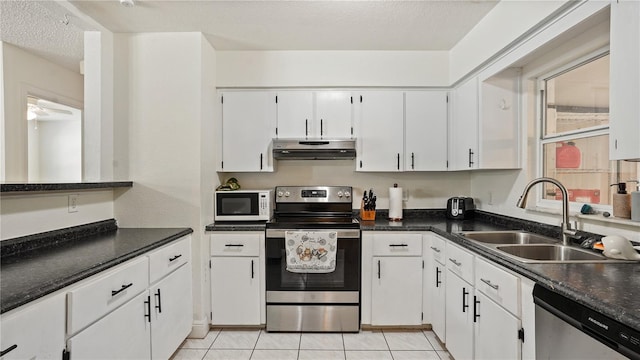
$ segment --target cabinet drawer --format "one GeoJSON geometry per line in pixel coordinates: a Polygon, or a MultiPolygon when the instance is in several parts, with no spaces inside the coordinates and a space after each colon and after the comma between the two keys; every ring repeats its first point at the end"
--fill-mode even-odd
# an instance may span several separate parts
{"type": "Polygon", "coordinates": [[[430,235],[432,241],[429,249],[425,249],[428,251],[431,251],[434,259],[444,265],[446,261],[445,244],[445,240],[439,237],[434,235],[430,235]]]}
{"type": "Polygon", "coordinates": [[[191,253],[191,236],[187,236],[183,238],[154,251],[148,255],[149,259],[149,268],[150,284],[155,282],[176,269],[178,269],[181,265],[190,261],[191,253]]]}
{"type": "Polygon", "coordinates": [[[474,274],[473,270],[474,260],[474,255],[467,251],[457,246],[447,242],[446,247],[446,267],[459,276],[464,280],[473,285],[474,281],[474,274]]]}
{"type": "Polygon", "coordinates": [[[67,304],[68,308],[67,319],[67,328],[68,334],[73,334],[104,315],[112,311],[146,289],[149,284],[149,261],[147,257],[143,256],[89,279],[83,284],[67,293],[67,304]]]}
{"type": "Polygon", "coordinates": [[[211,235],[211,256],[259,256],[259,250],[261,233],[227,234],[215,234],[211,235]]]}
{"type": "Polygon", "coordinates": [[[410,233],[404,234],[392,234],[376,233],[374,235],[373,250],[373,256],[422,256],[422,234],[414,234],[410,233]]]}
{"type": "Polygon", "coordinates": [[[480,258],[476,258],[476,265],[475,285],[476,289],[480,291],[513,314],[519,316],[518,306],[519,302],[519,278],[480,258]]]}

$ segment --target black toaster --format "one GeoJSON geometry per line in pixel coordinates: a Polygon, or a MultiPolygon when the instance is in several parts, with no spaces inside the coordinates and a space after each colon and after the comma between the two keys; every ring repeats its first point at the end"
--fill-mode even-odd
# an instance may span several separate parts
{"type": "Polygon", "coordinates": [[[446,213],[446,217],[452,219],[469,219],[473,217],[475,210],[475,206],[473,198],[469,197],[453,197],[448,199],[447,204],[446,213]]]}

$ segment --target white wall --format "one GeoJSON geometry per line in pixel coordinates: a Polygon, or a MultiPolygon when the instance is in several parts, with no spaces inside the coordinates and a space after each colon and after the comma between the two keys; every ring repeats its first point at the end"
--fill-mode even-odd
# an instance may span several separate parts
{"type": "Polygon", "coordinates": [[[569,1],[565,0],[533,1],[528,0],[508,0],[500,2],[461,40],[449,51],[449,77],[450,83],[455,83],[510,44],[519,37],[563,7],[569,1]]]}
{"type": "Polygon", "coordinates": [[[448,86],[450,82],[448,78],[448,52],[444,51],[217,51],[217,87],[293,87],[297,86],[318,87],[346,87],[391,86],[409,87],[414,86],[448,86]]]}
{"type": "Polygon", "coordinates": [[[26,97],[27,93],[33,93],[38,96],[56,102],[82,108],[83,94],[83,76],[33,55],[8,43],[2,43],[3,49],[3,64],[2,71],[4,79],[4,119],[3,134],[4,148],[1,154],[4,158],[5,172],[0,175],[0,180],[11,181],[27,181],[27,142],[26,97]]]}
{"type": "Polygon", "coordinates": [[[436,208],[445,208],[447,197],[470,194],[470,172],[431,172],[399,173],[373,173],[355,172],[355,160],[326,160],[319,161],[281,160],[276,162],[276,173],[220,173],[219,177],[222,183],[231,177],[236,177],[243,189],[269,189],[279,185],[341,185],[354,186],[354,208],[359,208],[363,191],[372,188],[377,195],[377,205],[379,209],[388,209],[388,189],[396,182],[405,192],[404,208],[409,209],[436,208]]]}
{"type": "Polygon", "coordinates": [[[29,151],[29,181],[36,182],[60,182],[65,181],[78,182],[82,181],[82,124],[79,116],[76,120],[62,120],[38,121],[36,130],[34,120],[28,121],[29,151]]]}
{"type": "Polygon", "coordinates": [[[115,214],[120,227],[193,227],[194,317],[196,324],[207,324],[206,306],[205,259],[208,253],[207,239],[204,235],[205,222],[213,218],[209,203],[215,180],[213,174],[214,165],[212,144],[215,140],[213,126],[215,74],[215,52],[200,33],[143,33],[133,35],[119,34],[114,37],[115,60],[114,70],[127,69],[124,73],[116,73],[115,84],[116,93],[125,92],[129,99],[118,98],[118,117],[122,116],[115,125],[114,148],[125,147],[129,152],[119,152],[115,160],[119,164],[127,164],[127,169],[118,168],[116,173],[125,175],[136,184],[125,192],[118,192],[115,199],[115,214]]]}
{"type": "Polygon", "coordinates": [[[83,191],[47,193],[20,195],[2,195],[0,202],[0,241],[16,237],[34,234],[113,218],[113,190],[101,190],[99,191],[83,191]],[[69,213],[68,208],[68,198],[69,194],[77,194],[77,212],[69,213]]]}

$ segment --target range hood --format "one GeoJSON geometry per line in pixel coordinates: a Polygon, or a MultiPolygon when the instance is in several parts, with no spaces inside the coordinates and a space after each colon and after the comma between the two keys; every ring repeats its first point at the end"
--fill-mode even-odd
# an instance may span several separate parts
{"type": "Polygon", "coordinates": [[[349,159],[354,159],[356,155],[356,143],[354,139],[273,139],[273,154],[275,159],[284,160],[326,160],[349,159]]]}

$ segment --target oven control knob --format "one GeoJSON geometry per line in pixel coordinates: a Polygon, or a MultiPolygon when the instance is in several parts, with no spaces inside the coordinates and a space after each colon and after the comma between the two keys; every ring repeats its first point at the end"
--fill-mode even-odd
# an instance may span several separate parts
{"type": "Polygon", "coordinates": [[[350,193],[349,191],[346,191],[344,194],[345,197],[348,198],[349,198],[351,194],[350,193]]]}
{"type": "Polygon", "coordinates": [[[284,194],[285,197],[289,197],[290,196],[290,192],[288,191],[287,190],[284,194]]]}
{"type": "Polygon", "coordinates": [[[344,197],[343,196],[343,192],[342,191],[338,191],[337,196],[340,198],[344,197]]]}
{"type": "Polygon", "coordinates": [[[283,192],[282,191],[278,191],[277,195],[278,197],[282,197],[283,196],[283,192]]]}

